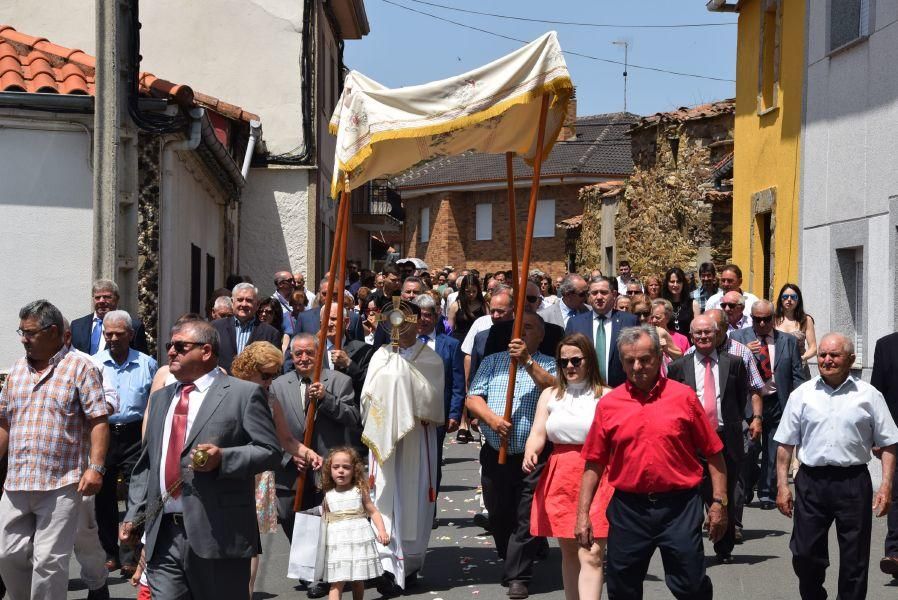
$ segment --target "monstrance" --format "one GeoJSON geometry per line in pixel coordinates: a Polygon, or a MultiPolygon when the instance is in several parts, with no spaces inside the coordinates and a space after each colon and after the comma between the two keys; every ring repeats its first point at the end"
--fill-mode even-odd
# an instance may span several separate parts
{"type": "Polygon", "coordinates": [[[391,344],[393,352],[398,352],[401,334],[409,328],[416,325],[418,318],[412,311],[407,302],[403,301],[399,295],[392,296],[392,305],[381,312],[378,317],[378,321],[381,325],[387,321],[390,325],[391,344]]]}

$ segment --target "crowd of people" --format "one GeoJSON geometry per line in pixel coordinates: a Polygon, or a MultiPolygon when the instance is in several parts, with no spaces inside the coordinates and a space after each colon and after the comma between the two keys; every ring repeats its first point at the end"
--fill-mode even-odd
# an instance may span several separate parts
{"type": "Polygon", "coordinates": [[[49,300],[30,301],[17,315],[24,356],[11,367],[0,395],[0,450],[7,462],[0,508],[0,576],[9,599],[65,598],[71,554],[79,563],[89,599],[108,599],[107,574],[120,569],[144,598],[251,598],[262,552],[259,536],[284,534],[293,544],[317,544],[300,532],[298,513],[322,515],[314,574],[305,581],[307,596],[338,598],[346,588],[359,600],[369,580],[383,596],[396,596],[425,576],[424,563],[442,479],[442,450],[449,433],[461,444],[478,442],[483,508],[474,521],[491,532],[510,599],[527,599],[536,564],[548,550],[547,538],[558,539],[565,598],[640,598],[650,559],[660,549],[668,587],[676,598],[712,598],[712,583],[705,571],[703,536],[709,536],[718,562],[731,564],[743,537],[744,508],[756,499],[760,510],[776,509],[793,520],[790,548],[801,598],[824,598],[828,531],[835,520],[840,547],[839,598],[866,597],[872,517],[888,515],[889,532],[880,569],[898,578],[898,504],[893,496],[898,399],[898,332],[878,341],[871,385],[852,374],[855,359],[852,341],[837,331],[818,337],[798,286],[787,282],[773,299],[759,298],[743,290],[739,266],[703,263],[691,277],[678,267],[640,278],[622,260],[617,275],[531,272],[519,283],[512,271],[485,273],[472,269],[422,270],[406,259],[372,271],[347,262],[342,305],[330,294],[327,275],[312,292],[301,273],[276,272],[264,293],[249,278],[234,276],[209,299],[205,314],[184,314],[168,330],[164,365],[156,364],[141,320],[120,309],[116,282],[98,279],[92,289],[93,312],[69,323],[49,300]],[[873,491],[868,465],[872,453],[882,460],[881,485],[873,491]]]}

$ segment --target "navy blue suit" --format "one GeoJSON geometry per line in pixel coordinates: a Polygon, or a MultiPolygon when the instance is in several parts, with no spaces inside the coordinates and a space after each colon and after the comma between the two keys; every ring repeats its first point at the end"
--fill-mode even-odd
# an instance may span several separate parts
{"type": "MultiPolygon", "coordinates": [[[[94,313],[92,313],[71,321],[70,326],[72,341],[72,346],[81,351],[86,353],[90,353],[90,341],[93,323],[94,313]]],[[[134,333],[130,346],[135,349],[145,354],[149,354],[148,346],[144,326],[138,319],[132,318],[132,326],[134,333]]]]}
{"type": "MultiPolygon", "coordinates": [[[[622,329],[640,325],[639,318],[635,315],[624,311],[612,310],[611,317],[611,331],[610,350],[608,358],[607,377],[607,386],[615,387],[624,383],[626,378],[617,348],[617,340],[622,329]]],[[[593,334],[593,326],[594,310],[571,317],[568,321],[565,331],[567,335],[575,333],[582,333],[595,345],[593,334]]]]}
{"type": "MultiPolygon", "coordinates": [[[[460,422],[465,396],[464,356],[460,348],[460,342],[452,337],[438,332],[435,337],[435,351],[442,358],[444,366],[444,406],[447,423],[450,419],[460,422]]],[[[439,491],[442,477],[442,462],[444,441],[446,433],[446,426],[439,426],[437,430],[437,491],[439,491]]]]}

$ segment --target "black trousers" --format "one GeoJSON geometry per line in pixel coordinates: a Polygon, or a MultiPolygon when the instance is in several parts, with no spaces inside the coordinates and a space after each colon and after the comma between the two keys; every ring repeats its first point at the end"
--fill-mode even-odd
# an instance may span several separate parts
{"type": "Polygon", "coordinates": [[[480,451],[481,475],[484,502],[489,514],[490,526],[498,554],[504,560],[503,585],[516,580],[528,584],[532,578],[533,564],[545,540],[530,535],[530,514],[534,492],[550,449],[544,450],[537,467],[531,474],[525,474],[522,470],[523,454],[507,455],[506,465],[498,465],[498,451],[485,443],[480,451]]]}
{"type": "Polygon", "coordinates": [[[828,531],[835,520],[839,547],[840,561],[838,584],[838,599],[843,600],[862,599],[866,597],[872,525],[872,485],[867,465],[847,467],[810,467],[802,464],[795,478],[795,495],[792,536],[790,546],[793,556],[793,568],[799,580],[799,590],[802,600],[823,600],[828,597],[824,588],[825,572],[829,564],[828,531]]]}
{"type": "Polygon", "coordinates": [[[105,464],[107,470],[103,478],[102,489],[96,494],[95,507],[100,542],[106,553],[107,560],[119,560],[122,565],[136,565],[138,561],[132,546],[123,543],[119,549],[118,534],[120,516],[118,502],[118,483],[120,479],[124,482],[127,497],[127,488],[130,482],[131,474],[141,452],[142,437],[141,432],[142,420],[122,425],[110,424],[110,439],[105,464]]]}
{"type": "MultiPolygon", "coordinates": [[[[735,545],[736,509],[735,499],[737,484],[741,467],[741,462],[733,462],[728,451],[725,440],[721,437],[724,447],[723,454],[727,470],[726,491],[728,500],[727,513],[727,529],[723,538],[714,544],[714,550],[717,555],[727,555],[731,554],[735,545]]],[[[707,464],[705,462],[701,488],[702,498],[705,506],[710,506],[713,495],[713,488],[707,464]]]]}
{"type": "MultiPolygon", "coordinates": [[[[898,485],[893,484],[892,495],[892,501],[887,518],[887,525],[888,529],[884,545],[885,547],[884,552],[885,556],[898,556],[898,485]]],[[[896,474],[898,474],[898,466],[896,466],[896,474]]]]}
{"type": "MultiPolygon", "coordinates": [[[[735,481],[734,495],[729,499],[733,506],[733,514],[734,527],[743,528],[743,516],[745,504],[750,503],[754,495],[753,491],[759,468],[758,462],[760,451],[760,442],[755,442],[751,440],[747,427],[743,431],[743,441],[744,455],[738,473],[734,473],[732,477],[735,481]]],[[[731,477],[728,470],[728,483],[731,477]]]]}
{"type": "Polygon", "coordinates": [[[776,457],[778,444],[773,438],[777,430],[782,414],[782,410],[779,403],[778,395],[774,394],[763,398],[763,426],[761,440],[761,457],[760,470],[757,481],[758,497],[760,501],[775,501],[777,488],[776,479],[776,457]]]}
{"type": "Polygon", "coordinates": [[[705,572],[702,533],[703,507],[698,488],[660,494],[653,496],[615,491],[607,512],[610,526],[607,549],[607,566],[605,573],[609,600],[641,600],[643,596],[643,584],[651,558],[656,548],[660,549],[665,572],[665,582],[675,598],[685,600],[710,600],[713,596],[712,584],[705,572]]]}

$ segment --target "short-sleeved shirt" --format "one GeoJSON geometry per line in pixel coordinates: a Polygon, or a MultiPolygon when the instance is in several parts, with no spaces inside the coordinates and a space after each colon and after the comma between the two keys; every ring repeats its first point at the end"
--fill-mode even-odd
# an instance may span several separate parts
{"type": "Polygon", "coordinates": [[[812,466],[853,466],[869,463],[872,446],[883,447],[898,443],[898,428],[892,418],[882,394],[869,384],[852,376],[848,378],[834,390],[819,376],[797,387],[790,396],[774,438],[778,443],[799,446],[798,457],[802,464],[812,466]]]}
{"type": "Polygon", "coordinates": [[[86,420],[108,415],[100,371],[91,360],[78,355],[64,346],[52,359],[43,373],[38,374],[24,357],[16,361],[0,394],[0,418],[9,423],[9,463],[5,489],[16,491],[49,491],[79,482],[82,475],[87,448],[85,430],[86,420]]]}
{"type": "Polygon", "coordinates": [[[132,348],[124,362],[120,365],[113,359],[108,349],[94,355],[95,361],[101,365],[104,381],[108,381],[116,390],[119,400],[119,406],[117,412],[109,417],[109,422],[117,425],[140,422],[143,418],[152,382],[158,367],[155,359],[132,348]]]}
{"type": "Polygon", "coordinates": [[[695,393],[690,387],[660,376],[650,393],[642,392],[628,381],[604,396],[597,406],[591,428],[581,453],[585,460],[607,466],[609,484],[621,491],[635,493],[657,493],[694,488],[700,484],[703,471],[698,455],[711,456],[723,450],[723,444],[707,418],[695,393]]]}
{"type": "MultiPolygon", "coordinates": [[[[508,454],[522,454],[531,429],[536,408],[541,391],[527,372],[525,366],[519,364],[517,370],[513,398],[511,424],[512,430],[508,439],[508,454]]],[[[484,397],[491,411],[500,416],[504,414],[506,394],[509,380],[510,354],[506,351],[487,356],[480,365],[468,391],[468,395],[484,397]]],[[[532,357],[535,362],[552,375],[556,374],[556,364],[554,359],[537,351],[532,357]]],[[[497,451],[501,444],[501,436],[483,423],[482,432],[487,443],[497,451]]]]}

